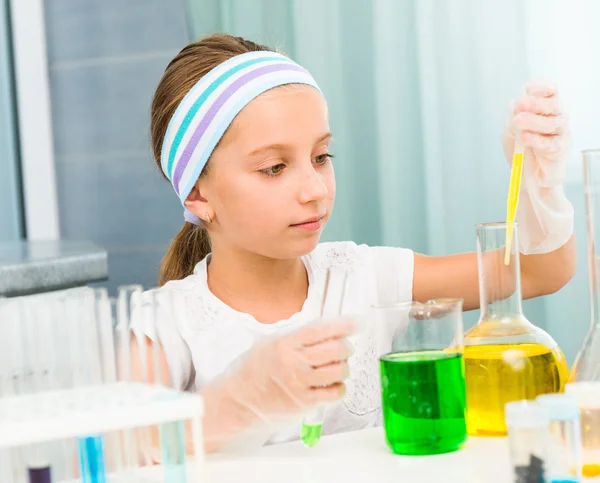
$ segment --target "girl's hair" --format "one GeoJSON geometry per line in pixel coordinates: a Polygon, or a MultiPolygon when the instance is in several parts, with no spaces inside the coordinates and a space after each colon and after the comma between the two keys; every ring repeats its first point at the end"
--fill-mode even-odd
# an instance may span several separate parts
{"type": "MultiPolygon", "coordinates": [[[[159,169],[161,168],[161,148],[168,124],[178,105],[195,84],[212,69],[232,57],[249,52],[273,50],[266,46],[226,34],[213,34],[185,47],[168,65],[159,83],[154,95],[151,107],[150,136],[154,156],[159,169]]],[[[170,280],[182,279],[193,273],[195,265],[204,258],[212,250],[207,229],[185,221],[181,230],[172,241],[162,260],[159,272],[159,285],[163,285],[170,280]]],[[[209,162],[200,176],[204,176],[208,173],[209,162]]]]}

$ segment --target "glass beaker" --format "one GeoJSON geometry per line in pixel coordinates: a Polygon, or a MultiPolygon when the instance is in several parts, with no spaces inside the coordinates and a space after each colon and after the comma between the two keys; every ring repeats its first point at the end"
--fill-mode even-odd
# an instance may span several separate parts
{"type": "Polygon", "coordinates": [[[469,434],[481,436],[500,436],[506,434],[505,414],[504,410],[506,403],[519,400],[534,399],[541,394],[559,392],[563,390],[568,374],[568,368],[563,354],[555,341],[544,331],[527,320],[522,311],[521,284],[517,227],[514,223],[509,264],[504,261],[507,223],[488,223],[477,226],[477,246],[479,273],[480,303],[480,317],[478,323],[465,334],[464,342],[465,346],[464,354],[467,390],[467,426],[469,434]]]}
{"type": "Polygon", "coordinates": [[[600,225],[596,220],[596,216],[600,216],[600,150],[583,151],[584,183],[584,188],[586,207],[586,229],[587,233],[588,269],[590,297],[590,328],[576,357],[570,373],[570,382],[579,381],[600,381],[600,291],[599,255],[596,250],[596,239],[600,239],[595,233],[600,225]]]}
{"type": "Polygon", "coordinates": [[[383,418],[387,443],[394,453],[408,455],[428,455],[450,452],[459,449],[466,439],[465,402],[465,384],[463,354],[462,300],[449,299],[418,303],[398,304],[374,309],[374,317],[388,332],[386,340],[391,340],[391,352],[380,357],[383,418]]]}

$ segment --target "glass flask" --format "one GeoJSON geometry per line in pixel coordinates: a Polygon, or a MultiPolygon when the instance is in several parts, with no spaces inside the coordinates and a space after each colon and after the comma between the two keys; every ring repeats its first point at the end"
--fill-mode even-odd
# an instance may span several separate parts
{"type": "Polygon", "coordinates": [[[590,328],[572,366],[569,380],[573,382],[578,381],[600,381],[600,292],[599,255],[596,251],[596,240],[600,238],[596,234],[600,225],[600,221],[595,218],[600,215],[600,150],[583,151],[584,181],[584,187],[586,206],[586,228],[587,232],[588,268],[590,296],[590,328]]]}
{"type": "Polygon", "coordinates": [[[507,434],[504,409],[506,403],[519,400],[534,399],[541,394],[562,392],[568,376],[568,368],[563,354],[557,344],[546,332],[532,324],[523,314],[517,226],[513,223],[513,235],[510,244],[510,259],[505,264],[505,245],[508,225],[502,222],[477,225],[477,244],[480,297],[480,317],[478,323],[464,334],[464,353],[467,393],[467,430],[470,435],[485,436],[501,436],[507,434]]]}

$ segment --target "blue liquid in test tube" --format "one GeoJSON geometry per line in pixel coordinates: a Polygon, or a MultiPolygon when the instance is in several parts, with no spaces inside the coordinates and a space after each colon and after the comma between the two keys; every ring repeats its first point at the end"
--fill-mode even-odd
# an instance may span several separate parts
{"type": "Polygon", "coordinates": [[[104,446],[102,436],[92,436],[88,437],[79,438],[78,442],[79,450],[79,461],[81,480],[84,483],[106,483],[106,471],[104,455],[104,446]]]}
{"type": "Polygon", "coordinates": [[[162,462],[164,469],[165,482],[170,483],[186,483],[185,450],[185,443],[183,422],[179,421],[180,422],[162,424],[159,428],[160,434],[162,454],[162,462]]]}

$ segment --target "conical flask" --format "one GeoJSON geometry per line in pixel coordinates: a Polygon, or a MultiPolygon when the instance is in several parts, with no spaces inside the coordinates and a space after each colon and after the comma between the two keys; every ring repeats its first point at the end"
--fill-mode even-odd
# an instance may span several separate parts
{"type": "Polygon", "coordinates": [[[467,429],[470,435],[487,436],[500,436],[506,434],[504,407],[507,402],[525,399],[535,399],[538,395],[562,391],[568,375],[568,369],[562,352],[555,341],[544,331],[530,322],[523,314],[517,226],[513,224],[513,235],[510,248],[510,263],[506,265],[504,261],[507,226],[504,222],[477,225],[477,244],[480,294],[480,320],[465,335],[464,343],[465,347],[464,355],[467,391],[467,429]]]}
{"type": "Polygon", "coordinates": [[[570,381],[600,381],[600,276],[599,267],[600,256],[597,252],[596,244],[600,241],[598,229],[600,228],[600,182],[600,150],[583,151],[584,181],[584,188],[586,204],[586,228],[587,232],[588,266],[591,317],[590,318],[590,328],[576,357],[570,373],[570,381]]]}

